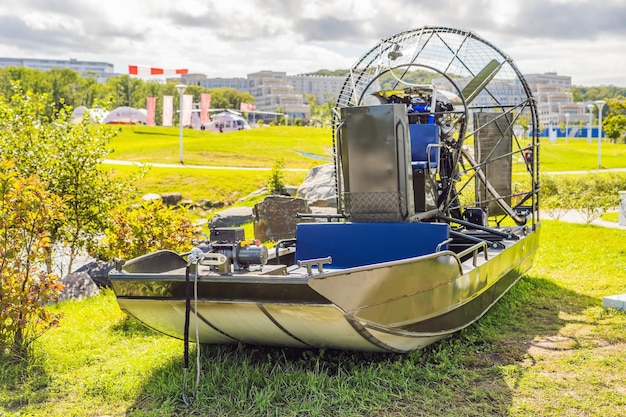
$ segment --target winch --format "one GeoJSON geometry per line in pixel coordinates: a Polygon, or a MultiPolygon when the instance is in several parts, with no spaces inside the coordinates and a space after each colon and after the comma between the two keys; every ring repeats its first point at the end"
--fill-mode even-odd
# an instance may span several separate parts
{"type": "Polygon", "coordinates": [[[202,250],[205,259],[211,259],[215,258],[213,262],[201,262],[212,267],[210,268],[221,273],[229,273],[231,264],[234,271],[239,271],[243,269],[247,269],[252,265],[258,265],[262,266],[268,263],[268,250],[257,241],[245,239],[244,228],[233,227],[231,228],[214,228],[210,230],[210,239],[199,244],[198,248],[202,250]],[[210,256],[209,254],[223,255],[221,256],[210,256]]]}

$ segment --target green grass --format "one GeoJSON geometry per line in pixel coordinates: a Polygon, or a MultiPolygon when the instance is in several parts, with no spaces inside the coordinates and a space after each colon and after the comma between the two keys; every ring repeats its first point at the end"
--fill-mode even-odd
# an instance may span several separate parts
{"type": "MultiPolygon", "coordinates": [[[[183,160],[186,165],[201,165],[231,167],[252,167],[271,168],[277,159],[282,158],[289,169],[308,169],[322,162],[304,155],[317,155],[327,158],[331,157],[332,143],[331,130],[307,127],[271,127],[224,133],[187,129],[183,130],[183,160]]],[[[114,151],[109,158],[137,162],[146,162],[170,164],[179,164],[179,155],[180,137],[178,128],[136,126],[126,126],[121,129],[119,135],[113,139],[111,146],[114,151]]]]}
{"type": "MultiPolygon", "coordinates": [[[[230,204],[267,184],[272,166],[281,157],[285,163],[285,183],[298,186],[312,167],[326,162],[310,155],[330,157],[332,146],[332,133],[330,129],[299,127],[271,127],[219,134],[214,132],[184,129],[184,161],[186,167],[160,168],[154,166],[138,184],[142,193],[157,193],[180,192],[184,198],[193,200],[206,199],[230,204]],[[257,168],[260,170],[193,169],[194,166],[235,167],[257,168]]],[[[124,126],[111,144],[112,153],[109,159],[179,165],[179,130],[175,128],[136,126],[124,126]]],[[[592,170],[597,168],[597,143],[588,144],[586,139],[559,139],[555,144],[542,137],[540,152],[542,173],[575,170],[592,170]]],[[[604,168],[626,168],[626,145],[603,143],[602,164],[604,168]]],[[[135,168],[110,165],[111,169],[121,174],[127,174],[135,168]]],[[[523,170],[523,166],[516,166],[515,170],[523,170]]]]}
{"type": "MultiPolygon", "coordinates": [[[[228,133],[221,133],[184,129],[184,167],[151,167],[146,176],[136,184],[142,194],[180,192],[185,199],[197,200],[205,199],[230,205],[254,191],[266,186],[273,166],[281,157],[285,163],[284,182],[288,185],[300,185],[312,167],[329,162],[317,158],[330,158],[332,151],[332,138],[330,129],[299,127],[268,127],[228,133]],[[198,169],[199,166],[222,167],[231,169],[198,169]],[[249,169],[232,169],[234,167],[241,167],[249,169]]],[[[109,159],[140,163],[179,164],[179,130],[175,128],[136,126],[124,126],[111,144],[112,153],[109,159]]],[[[138,170],[135,166],[106,165],[115,173],[125,177],[138,170]]]]}
{"type": "Polygon", "coordinates": [[[196,402],[189,409],[181,403],[182,369],[182,342],[148,331],[121,313],[111,292],[82,302],[66,302],[53,308],[64,313],[60,327],[48,331],[36,344],[36,359],[29,365],[3,365],[0,369],[0,409],[9,415],[48,416],[122,415],[137,416],[203,415],[302,416],[491,416],[623,416],[626,409],[626,314],[602,308],[602,297],[626,292],[626,256],[625,231],[544,220],[540,249],[533,269],[476,325],[421,351],[400,355],[238,346],[202,347],[203,372],[196,402]]]}
{"type": "MultiPolygon", "coordinates": [[[[565,139],[559,138],[557,142],[549,142],[547,138],[542,138],[540,146],[540,168],[541,172],[565,171],[578,170],[593,170],[598,169],[598,149],[597,142],[588,143],[586,139],[576,138],[569,138],[566,143],[565,139]]],[[[611,144],[605,141],[602,144],[601,162],[602,168],[622,168],[626,167],[626,144],[611,144]]]]}

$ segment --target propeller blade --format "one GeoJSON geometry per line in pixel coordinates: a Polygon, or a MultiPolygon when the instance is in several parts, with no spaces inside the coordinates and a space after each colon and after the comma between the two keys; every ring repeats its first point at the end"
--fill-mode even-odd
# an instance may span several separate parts
{"type": "Polygon", "coordinates": [[[466,103],[470,103],[485,87],[493,78],[497,73],[503,64],[494,59],[493,59],[468,83],[462,91],[462,94],[465,99],[466,103]]]}

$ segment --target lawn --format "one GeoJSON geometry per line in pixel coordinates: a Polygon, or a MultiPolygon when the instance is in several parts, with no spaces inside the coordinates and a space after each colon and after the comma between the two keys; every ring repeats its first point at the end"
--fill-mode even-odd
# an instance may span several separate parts
{"type": "MultiPolygon", "coordinates": [[[[152,167],[144,178],[137,183],[142,193],[157,193],[180,192],[185,199],[220,201],[228,205],[266,185],[272,167],[281,158],[285,163],[284,175],[286,184],[298,186],[312,167],[329,162],[332,152],[332,131],[328,129],[303,127],[270,127],[227,133],[219,133],[187,129],[183,131],[184,151],[184,166],[179,166],[179,129],[175,128],[136,126],[124,126],[111,144],[112,153],[110,159],[134,162],[166,164],[173,164],[173,167],[152,167]],[[222,167],[227,169],[199,169],[198,166],[222,167]],[[232,169],[241,166],[248,169],[232,169]]],[[[585,170],[597,169],[597,143],[587,143],[586,139],[560,139],[553,143],[542,137],[540,148],[540,173],[585,170]]],[[[602,164],[604,168],[626,168],[626,145],[603,143],[602,164]]],[[[124,176],[137,169],[128,166],[106,165],[116,172],[124,176]]]]}
{"type": "Polygon", "coordinates": [[[624,231],[544,220],[540,249],[533,269],[477,324],[424,350],[401,355],[239,346],[214,346],[201,348],[203,370],[195,403],[189,408],[181,402],[183,343],[150,331],[123,315],[110,291],[89,300],[62,303],[52,308],[65,314],[59,327],[48,331],[36,344],[36,360],[28,365],[4,365],[0,370],[0,410],[11,416],[168,416],[172,415],[333,416],[623,416],[626,412],[626,313],[602,308],[602,297],[626,292],[626,252],[624,231]]]}

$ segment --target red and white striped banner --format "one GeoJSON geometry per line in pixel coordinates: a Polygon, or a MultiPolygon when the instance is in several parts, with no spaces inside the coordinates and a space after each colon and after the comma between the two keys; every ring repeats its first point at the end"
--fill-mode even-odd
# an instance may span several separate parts
{"type": "Polygon", "coordinates": [[[129,65],[129,74],[132,75],[146,76],[151,75],[175,75],[188,74],[188,69],[167,69],[151,67],[135,65],[129,65]]]}

